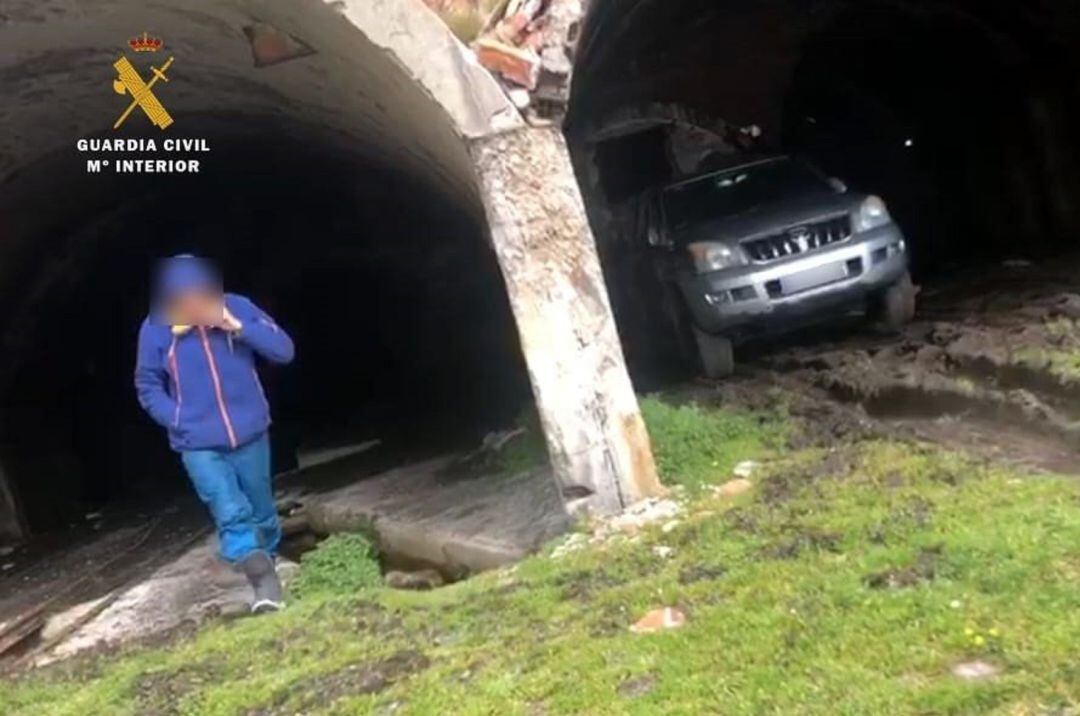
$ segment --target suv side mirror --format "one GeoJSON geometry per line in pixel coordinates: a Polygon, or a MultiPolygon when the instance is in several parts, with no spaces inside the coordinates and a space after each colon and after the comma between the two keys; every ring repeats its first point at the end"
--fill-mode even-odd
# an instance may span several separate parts
{"type": "Polygon", "coordinates": [[[835,177],[830,177],[828,180],[829,185],[838,193],[846,193],[848,190],[846,183],[839,179],[835,177]]]}

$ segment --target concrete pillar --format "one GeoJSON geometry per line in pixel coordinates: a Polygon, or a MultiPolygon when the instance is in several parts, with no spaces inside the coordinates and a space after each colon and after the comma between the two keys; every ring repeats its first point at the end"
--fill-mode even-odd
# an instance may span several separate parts
{"type": "Polygon", "coordinates": [[[600,513],[615,513],[633,502],[662,492],[647,434],[625,364],[594,241],[563,136],[556,127],[524,127],[469,140],[494,244],[508,291],[555,474],[565,498],[587,496],[590,510],[600,513]]]}

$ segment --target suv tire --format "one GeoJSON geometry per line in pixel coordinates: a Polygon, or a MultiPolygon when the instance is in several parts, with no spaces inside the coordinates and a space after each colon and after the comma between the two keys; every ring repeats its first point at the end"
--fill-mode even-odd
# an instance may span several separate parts
{"type": "Polygon", "coordinates": [[[909,272],[905,272],[901,277],[881,294],[877,321],[883,329],[890,332],[898,332],[914,319],[916,307],[917,288],[913,283],[909,272]]]}
{"type": "Polygon", "coordinates": [[[734,359],[733,344],[731,340],[723,336],[709,334],[694,326],[693,331],[704,376],[711,379],[719,379],[729,377],[734,371],[734,359]]]}

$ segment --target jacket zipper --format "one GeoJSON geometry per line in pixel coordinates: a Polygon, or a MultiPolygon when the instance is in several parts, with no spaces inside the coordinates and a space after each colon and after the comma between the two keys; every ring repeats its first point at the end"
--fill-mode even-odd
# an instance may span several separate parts
{"type": "Polygon", "coordinates": [[[230,445],[234,450],[238,445],[237,441],[226,406],[222,390],[220,378],[210,344],[208,340],[205,328],[200,326],[199,330],[202,343],[209,365],[219,411],[226,429],[230,445]]]}
{"type": "Polygon", "coordinates": [[[176,405],[174,413],[173,427],[177,428],[179,425],[182,403],[182,395],[178,362],[176,356],[177,337],[174,334],[168,353],[168,360],[175,386],[176,400],[176,405]]]}

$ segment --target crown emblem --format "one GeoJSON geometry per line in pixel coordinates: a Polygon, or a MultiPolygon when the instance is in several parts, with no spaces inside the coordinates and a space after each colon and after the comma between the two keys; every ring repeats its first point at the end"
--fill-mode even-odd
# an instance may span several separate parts
{"type": "Polygon", "coordinates": [[[128,45],[136,52],[155,52],[161,49],[164,43],[162,39],[148,36],[148,33],[144,31],[141,36],[137,36],[130,39],[128,45]]]}

